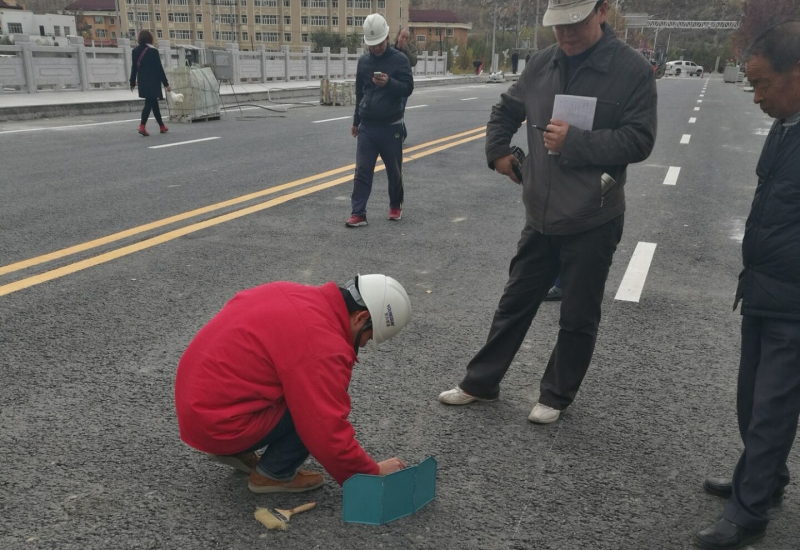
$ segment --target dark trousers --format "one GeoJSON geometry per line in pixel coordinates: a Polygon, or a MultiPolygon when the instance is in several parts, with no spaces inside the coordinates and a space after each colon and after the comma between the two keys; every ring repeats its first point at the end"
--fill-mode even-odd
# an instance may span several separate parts
{"type": "Polygon", "coordinates": [[[245,452],[252,452],[267,446],[256,467],[258,473],[274,480],[287,481],[294,478],[298,469],[308,457],[309,453],[296,431],[291,415],[288,408],[278,423],[266,437],[245,452]]]}
{"type": "Polygon", "coordinates": [[[521,345],[540,305],[558,274],[567,290],[561,303],[560,332],[540,385],[539,403],[562,410],[572,403],[587,371],[594,351],[606,281],[615,250],[622,236],[624,216],[619,217],[594,229],[579,234],[564,236],[546,236],[527,225],[523,230],[516,255],[511,262],[508,281],[495,314],[486,343],[467,366],[467,374],[459,388],[476,397],[493,398],[499,396],[499,385],[521,345]]]}
{"type": "Polygon", "coordinates": [[[379,156],[383,161],[386,169],[389,185],[389,198],[390,208],[402,208],[404,193],[402,177],[402,150],[403,132],[402,123],[386,126],[369,126],[361,125],[358,130],[357,145],[357,157],[353,190],[351,199],[353,215],[366,216],[366,206],[371,192],[376,162],[379,156]]]}
{"type": "Polygon", "coordinates": [[[154,98],[146,98],[144,107],[142,112],[141,119],[141,124],[145,125],[149,117],[151,110],[159,126],[163,125],[161,114],[158,102],[158,98],[152,97],[154,98]]]}
{"type": "Polygon", "coordinates": [[[768,513],[774,492],[788,485],[790,478],[786,463],[796,435],[800,413],[800,322],[744,315],[742,325],[742,345],[738,383],[737,410],[740,434],[745,446],[733,475],[733,495],[725,507],[724,518],[740,526],[752,529],[763,529],[769,521],[768,513]]]}

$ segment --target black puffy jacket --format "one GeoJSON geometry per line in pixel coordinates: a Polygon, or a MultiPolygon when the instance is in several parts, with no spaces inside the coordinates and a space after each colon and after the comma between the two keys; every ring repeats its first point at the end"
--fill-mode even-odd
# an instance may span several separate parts
{"type": "Polygon", "coordinates": [[[162,86],[166,88],[169,84],[162,65],[159,52],[156,48],[145,45],[140,45],[132,51],[132,65],[130,79],[130,85],[132,89],[138,82],[139,98],[154,98],[163,99],[162,86]]]}
{"type": "Polygon", "coordinates": [[[781,123],[777,120],[767,139],[756,171],[759,181],[746,225],[743,246],[744,269],[740,275],[735,306],[742,301],[742,314],[791,320],[800,320],[800,125],[790,128],[781,142],[781,123]]]}
{"type": "Polygon", "coordinates": [[[353,125],[358,126],[362,124],[374,126],[382,126],[391,124],[402,119],[404,110],[402,99],[411,95],[414,87],[414,83],[409,62],[405,54],[388,46],[386,50],[381,56],[376,56],[370,51],[361,56],[358,61],[356,81],[356,106],[353,125]],[[375,85],[372,80],[374,71],[389,75],[388,83],[382,88],[375,85]]]}

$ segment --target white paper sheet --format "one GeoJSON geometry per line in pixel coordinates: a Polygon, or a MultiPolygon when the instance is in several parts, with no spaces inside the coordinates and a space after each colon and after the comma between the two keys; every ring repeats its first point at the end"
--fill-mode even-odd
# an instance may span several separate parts
{"type": "MultiPolygon", "coordinates": [[[[565,121],[570,125],[582,130],[591,131],[593,127],[597,102],[597,98],[580,96],[564,95],[559,94],[555,96],[552,119],[565,121]]],[[[551,155],[558,154],[550,151],[551,155]]]]}

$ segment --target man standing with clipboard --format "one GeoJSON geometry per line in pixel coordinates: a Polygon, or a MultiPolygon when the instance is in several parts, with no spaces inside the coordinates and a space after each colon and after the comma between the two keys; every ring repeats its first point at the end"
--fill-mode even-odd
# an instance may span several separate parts
{"type": "Polygon", "coordinates": [[[543,24],[554,28],[558,43],[533,55],[520,80],[510,88],[493,109],[487,128],[486,151],[489,167],[522,185],[527,220],[511,264],[509,279],[493,320],[487,342],[467,366],[466,378],[455,388],[442,393],[438,400],[448,405],[464,405],[478,401],[493,401],[499,397],[500,383],[516,354],[543,299],[559,273],[566,290],[562,302],[559,336],[541,381],[539,398],[528,419],[533,423],[553,423],[574,400],[592,358],[597,335],[606,280],[616,247],[622,236],[625,205],[624,189],[627,165],[647,159],[656,141],[657,89],[651,66],[640,54],[620,40],[605,22],[609,7],[607,0],[550,0],[543,24]],[[581,129],[553,116],[557,95],[567,96],[565,112],[585,116],[586,98],[596,99],[592,129],[581,129]],[[520,168],[510,146],[512,137],[526,120],[529,155],[520,168]],[[521,168],[522,183],[514,173],[521,168]]]}

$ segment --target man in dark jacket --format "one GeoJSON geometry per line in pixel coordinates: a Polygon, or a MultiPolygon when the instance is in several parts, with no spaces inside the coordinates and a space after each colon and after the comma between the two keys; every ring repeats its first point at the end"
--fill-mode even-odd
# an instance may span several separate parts
{"type": "Polygon", "coordinates": [[[401,219],[404,194],[402,179],[402,155],[404,99],[411,95],[414,84],[409,62],[405,54],[389,46],[389,26],[380,14],[370,14],[364,22],[364,40],[369,49],[358,61],[356,81],[356,107],[351,133],[357,140],[357,158],[351,202],[351,215],[344,224],[348,227],[367,226],[366,205],[371,192],[375,166],[378,156],[383,160],[389,183],[389,220],[397,221],[401,219]]]}
{"type": "Polygon", "coordinates": [[[696,542],[705,549],[739,549],[763,537],[769,520],[768,512],[773,503],[780,500],[790,479],[786,462],[795,438],[800,414],[800,22],[787,22],[772,28],[757,38],[747,54],[746,72],[755,92],[754,100],[766,114],[776,119],[767,139],[756,171],[758,181],[742,245],[744,268],[740,276],[734,309],[741,303],[742,338],[737,397],[738,425],[744,448],[732,478],[707,478],[703,484],[707,492],[729,499],[721,520],[696,535],[696,542]]]}
{"type": "Polygon", "coordinates": [[[536,423],[552,423],[573,401],[593,356],[606,280],[614,253],[622,235],[627,164],[644,161],[650,154],[656,138],[657,92],[650,64],[637,52],[616,38],[614,31],[604,24],[608,8],[606,0],[550,0],[543,24],[554,27],[558,44],[536,53],[517,81],[494,108],[487,128],[486,151],[489,167],[519,183],[515,156],[510,154],[511,138],[525,120],[530,155],[521,166],[526,221],[510,271],[509,280],[494,317],[486,344],[469,363],[466,376],[459,386],[440,395],[440,401],[453,406],[498,399],[500,383],[515,356],[540,305],[558,274],[567,292],[563,295],[559,335],[540,385],[540,396],[528,419],[536,423]],[[551,118],[557,93],[598,98],[591,132],[551,118]]]}

